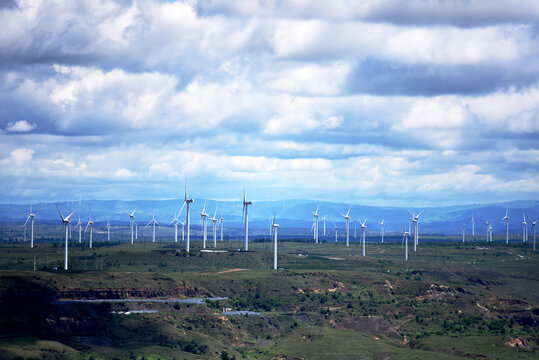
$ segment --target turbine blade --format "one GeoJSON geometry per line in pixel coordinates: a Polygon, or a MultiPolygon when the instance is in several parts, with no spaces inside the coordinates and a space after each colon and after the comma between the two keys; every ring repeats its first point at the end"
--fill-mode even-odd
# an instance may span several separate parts
{"type": "Polygon", "coordinates": [[[62,219],[63,222],[64,218],[57,204],[56,205],[57,209],[62,219]]]}
{"type": "Polygon", "coordinates": [[[65,219],[65,220],[69,220],[69,218],[78,210],[73,211],[70,215],[68,215],[65,219]]]}

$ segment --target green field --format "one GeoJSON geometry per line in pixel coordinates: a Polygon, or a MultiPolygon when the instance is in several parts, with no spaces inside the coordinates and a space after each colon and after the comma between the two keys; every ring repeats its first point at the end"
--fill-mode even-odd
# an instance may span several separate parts
{"type": "Polygon", "coordinates": [[[33,250],[26,244],[0,244],[0,292],[1,310],[0,343],[2,358],[89,359],[228,359],[423,359],[442,358],[537,359],[539,346],[539,257],[532,252],[529,245],[492,243],[421,243],[416,254],[412,250],[406,263],[401,244],[367,244],[367,256],[363,257],[359,246],[282,242],[279,247],[279,270],[271,270],[273,258],[271,243],[251,243],[249,252],[201,253],[198,242],[190,254],[184,253],[184,243],[111,244],[90,249],[73,242],[70,248],[70,271],[50,269],[63,267],[63,249],[59,242],[38,245],[33,250]],[[184,299],[194,297],[225,297],[229,299],[199,304],[158,302],[52,303],[57,300],[84,299],[184,299]],[[258,311],[261,316],[223,315],[225,309],[258,311]],[[157,310],[157,313],[121,315],[111,311],[157,310]]]}

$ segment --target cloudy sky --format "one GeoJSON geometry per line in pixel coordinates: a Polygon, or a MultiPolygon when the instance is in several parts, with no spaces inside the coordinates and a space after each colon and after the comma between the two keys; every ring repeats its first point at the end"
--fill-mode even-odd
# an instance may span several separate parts
{"type": "Polygon", "coordinates": [[[322,199],[374,205],[425,205],[486,202],[539,198],[539,7],[536,0],[391,0],[267,0],[108,1],[1,0],[0,5],[0,173],[1,202],[48,201],[75,199],[154,199],[182,197],[185,178],[193,196],[220,199],[240,198],[243,186],[254,200],[295,198],[322,199]]]}

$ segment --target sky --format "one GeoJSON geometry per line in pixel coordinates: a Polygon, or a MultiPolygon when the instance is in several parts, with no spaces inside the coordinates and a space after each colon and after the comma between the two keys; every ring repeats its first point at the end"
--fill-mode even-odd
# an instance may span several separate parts
{"type": "Polygon", "coordinates": [[[161,199],[182,197],[186,181],[191,196],[224,200],[240,199],[244,187],[252,200],[315,199],[369,205],[448,205],[539,198],[539,7],[536,0],[372,0],[283,0],[131,1],[87,0],[76,1],[0,0],[0,184],[0,202],[57,201],[83,199],[161,199]]]}

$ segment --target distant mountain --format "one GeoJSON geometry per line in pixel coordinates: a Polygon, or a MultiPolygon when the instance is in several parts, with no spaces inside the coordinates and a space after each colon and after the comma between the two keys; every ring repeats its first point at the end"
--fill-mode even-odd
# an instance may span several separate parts
{"type": "MultiPolygon", "coordinates": [[[[491,221],[495,232],[500,233],[505,229],[505,224],[501,219],[509,208],[510,228],[513,233],[522,231],[523,213],[535,220],[539,217],[539,206],[532,206],[535,202],[524,200],[508,202],[478,205],[460,205],[414,209],[422,212],[420,219],[420,233],[460,234],[463,223],[468,228],[467,233],[471,232],[471,219],[474,215],[476,235],[486,232],[485,220],[491,221]]],[[[310,230],[313,220],[312,212],[319,206],[319,226],[322,233],[324,215],[327,230],[333,232],[334,224],[344,230],[344,219],[340,214],[347,212],[350,204],[295,199],[275,201],[255,201],[249,208],[249,229],[269,230],[269,220],[274,214],[282,230],[293,228],[306,233],[310,230]]],[[[72,218],[86,222],[90,212],[97,225],[108,221],[117,225],[127,225],[130,217],[124,212],[136,209],[135,220],[139,225],[146,225],[151,219],[153,210],[160,225],[168,225],[182,206],[184,199],[170,199],[168,200],[143,200],[133,201],[111,200],[89,200],[57,203],[64,216],[76,210],[78,211],[72,218]]],[[[350,231],[354,231],[354,220],[368,218],[367,223],[368,231],[380,231],[379,221],[384,218],[386,233],[400,232],[410,219],[409,208],[378,206],[352,205],[350,213],[350,231]]],[[[242,201],[222,201],[195,199],[191,213],[192,224],[197,225],[200,217],[198,212],[206,205],[206,212],[213,216],[217,207],[217,216],[223,215],[226,226],[240,228],[242,224],[242,201]]],[[[28,216],[29,205],[0,204],[0,223],[22,225],[28,216]]],[[[33,203],[33,211],[36,216],[36,224],[43,223],[52,224],[58,222],[59,216],[54,203],[33,203]]],[[[185,218],[185,209],[181,213],[181,218],[185,218]]]]}

